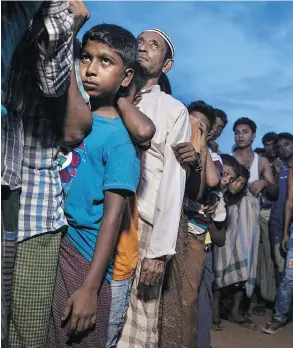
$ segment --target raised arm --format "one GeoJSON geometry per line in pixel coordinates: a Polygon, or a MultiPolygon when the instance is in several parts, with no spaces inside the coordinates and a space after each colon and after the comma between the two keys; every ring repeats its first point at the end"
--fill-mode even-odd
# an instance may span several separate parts
{"type": "Polygon", "coordinates": [[[70,75],[73,64],[73,49],[74,27],[74,19],[75,15],[69,7],[69,1],[49,1],[44,3],[41,9],[41,13],[43,24],[43,30],[40,35],[38,40],[37,65],[38,85],[43,95],[47,97],[58,97],[62,95],[68,90],[70,82],[70,75]]]}
{"type": "Polygon", "coordinates": [[[120,97],[117,102],[118,107],[120,112],[119,113],[122,119],[124,124],[128,131],[133,141],[138,145],[148,145],[153,137],[156,131],[155,125],[148,116],[143,113],[136,107],[130,102],[129,98],[124,97],[120,97]]]}

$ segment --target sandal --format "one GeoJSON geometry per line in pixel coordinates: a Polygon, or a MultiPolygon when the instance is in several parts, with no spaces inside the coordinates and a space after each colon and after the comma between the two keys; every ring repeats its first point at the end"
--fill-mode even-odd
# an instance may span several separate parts
{"type": "Polygon", "coordinates": [[[243,320],[234,320],[234,318],[230,315],[229,314],[228,320],[232,323],[237,324],[244,327],[248,329],[255,330],[259,329],[258,328],[258,326],[251,321],[248,317],[244,317],[243,320]]]}
{"type": "Polygon", "coordinates": [[[222,331],[224,327],[223,328],[222,321],[220,320],[216,321],[213,321],[213,330],[218,331],[222,331]]]}
{"type": "Polygon", "coordinates": [[[277,320],[275,319],[271,320],[273,321],[267,323],[265,327],[262,328],[262,332],[269,334],[274,334],[278,332],[283,326],[283,324],[277,320]]]}
{"type": "Polygon", "coordinates": [[[261,304],[257,304],[253,307],[252,312],[253,314],[257,316],[265,316],[266,310],[265,306],[261,304]]]}

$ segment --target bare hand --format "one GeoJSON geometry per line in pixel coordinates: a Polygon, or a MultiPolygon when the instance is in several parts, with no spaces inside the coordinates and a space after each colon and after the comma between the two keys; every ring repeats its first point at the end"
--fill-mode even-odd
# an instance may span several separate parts
{"type": "Polygon", "coordinates": [[[144,258],[142,262],[140,276],[140,283],[142,283],[148,286],[154,285],[157,282],[163,277],[165,266],[165,260],[161,258],[154,259],[144,258]]]}
{"type": "Polygon", "coordinates": [[[208,205],[204,206],[203,210],[205,214],[213,215],[217,209],[218,203],[217,201],[216,203],[212,205],[208,205]]]}
{"type": "Polygon", "coordinates": [[[187,142],[183,142],[185,143],[180,143],[174,146],[172,146],[173,151],[177,160],[180,164],[184,164],[187,163],[191,165],[196,165],[198,162],[198,156],[194,147],[191,143],[187,142]]]}
{"type": "Polygon", "coordinates": [[[284,235],[281,243],[282,249],[286,254],[287,251],[287,243],[289,239],[289,237],[287,233],[284,234],[286,235],[284,235]]]}
{"type": "Polygon", "coordinates": [[[250,184],[250,188],[251,192],[255,195],[261,192],[265,188],[267,184],[266,180],[257,180],[255,181],[250,184]]]}
{"type": "Polygon", "coordinates": [[[86,331],[94,326],[96,322],[97,298],[97,292],[84,287],[81,287],[73,293],[67,301],[63,314],[62,318],[62,322],[66,322],[70,316],[69,335],[77,334],[76,335],[86,331]]]}
{"type": "Polygon", "coordinates": [[[74,30],[75,34],[77,34],[85,23],[90,17],[90,14],[87,9],[83,2],[80,0],[70,0],[69,3],[69,5],[71,9],[75,16],[74,26],[74,30]]]}
{"type": "Polygon", "coordinates": [[[201,150],[205,148],[206,148],[207,144],[208,131],[206,125],[202,122],[200,121],[199,125],[199,129],[200,129],[202,135],[201,137],[200,148],[201,150]]]}

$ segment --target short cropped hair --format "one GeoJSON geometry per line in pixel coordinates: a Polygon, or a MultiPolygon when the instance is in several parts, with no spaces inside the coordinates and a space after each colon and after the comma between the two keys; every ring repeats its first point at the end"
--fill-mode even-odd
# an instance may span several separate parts
{"type": "Polygon", "coordinates": [[[111,24],[100,24],[93,27],[88,31],[84,35],[82,41],[82,49],[86,45],[89,40],[101,43],[106,45],[113,49],[121,58],[125,67],[129,68],[133,68],[135,64],[137,56],[138,50],[138,45],[137,40],[133,34],[120,26],[111,24]]]}
{"type": "Polygon", "coordinates": [[[257,127],[255,123],[255,122],[248,118],[244,117],[243,118],[239,118],[238,121],[237,119],[233,126],[233,131],[235,132],[236,127],[240,125],[248,125],[251,129],[253,134],[255,134],[257,129],[257,127]]]}
{"type": "Polygon", "coordinates": [[[214,111],[213,107],[209,105],[203,101],[199,100],[200,101],[193,102],[187,106],[189,113],[194,112],[199,112],[205,115],[211,124],[211,128],[212,127],[216,120],[214,111]]]}
{"type": "Polygon", "coordinates": [[[236,158],[228,154],[221,154],[220,156],[222,160],[224,165],[227,165],[231,167],[235,170],[236,173],[238,173],[239,163],[236,158]]]}
{"type": "Polygon", "coordinates": [[[285,132],[277,134],[277,136],[275,140],[275,144],[277,144],[278,141],[282,139],[285,139],[293,143],[293,135],[290,133],[285,132]]]}
{"type": "Polygon", "coordinates": [[[258,148],[260,147],[254,149],[255,154],[256,153],[260,155],[266,154],[265,153],[265,149],[263,148],[258,148]]]}
{"type": "Polygon", "coordinates": [[[262,141],[263,145],[268,142],[272,142],[272,141],[274,142],[276,140],[277,136],[278,135],[274,132],[269,132],[267,133],[263,136],[262,141]]]}
{"type": "Polygon", "coordinates": [[[228,118],[226,113],[223,111],[219,109],[215,108],[214,109],[215,117],[218,118],[219,118],[224,122],[224,126],[226,126],[228,122],[228,118]]]}

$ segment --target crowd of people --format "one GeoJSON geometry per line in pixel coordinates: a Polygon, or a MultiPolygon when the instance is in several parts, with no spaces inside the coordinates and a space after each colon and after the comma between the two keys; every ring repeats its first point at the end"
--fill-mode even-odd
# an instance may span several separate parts
{"type": "Polygon", "coordinates": [[[264,315],[267,307],[273,307],[273,318],[261,331],[273,335],[289,321],[293,294],[293,235],[291,226],[293,210],[293,134],[286,132],[278,134],[271,132],[263,136],[263,149],[252,150],[258,127],[250,118],[242,117],[232,125],[236,143],[230,154],[222,154],[218,141],[229,120],[225,112],[200,100],[192,102],[187,106],[174,98],[167,74],[174,66],[175,46],[167,33],[157,28],[145,30],[137,38],[128,30],[113,24],[97,24],[85,33],[80,43],[76,36],[90,15],[82,1],[2,2],[1,146],[2,162],[1,261],[2,347],[21,348],[56,348],[71,347],[104,348],[211,348],[211,330],[225,330],[224,319],[252,330],[258,329],[250,313],[264,315]]]}

